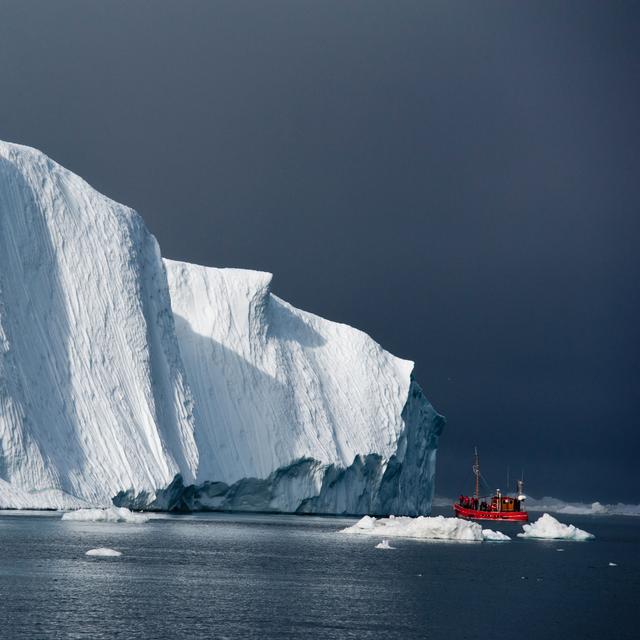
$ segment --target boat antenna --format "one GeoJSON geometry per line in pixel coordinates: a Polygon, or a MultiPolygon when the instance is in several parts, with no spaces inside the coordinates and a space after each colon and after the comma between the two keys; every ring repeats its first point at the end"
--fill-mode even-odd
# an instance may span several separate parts
{"type": "Polygon", "coordinates": [[[480,472],[479,457],[477,447],[474,448],[475,457],[475,461],[473,466],[473,470],[475,477],[475,492],[474,496],[477,500],[479,497],[479,484],[480,472]]]}

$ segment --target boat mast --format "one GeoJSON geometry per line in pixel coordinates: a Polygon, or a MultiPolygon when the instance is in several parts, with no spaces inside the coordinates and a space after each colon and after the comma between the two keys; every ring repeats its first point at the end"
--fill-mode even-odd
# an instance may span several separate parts
{"type": "Polygon", "coordinates": [[[474,496],[477,500],[479,497],[479,479],[480,473],[479,458],[478,454],[477,447],[475,447],[475,461],[473,466],[473,470],[475,477],[475,492],[474,496]]]}

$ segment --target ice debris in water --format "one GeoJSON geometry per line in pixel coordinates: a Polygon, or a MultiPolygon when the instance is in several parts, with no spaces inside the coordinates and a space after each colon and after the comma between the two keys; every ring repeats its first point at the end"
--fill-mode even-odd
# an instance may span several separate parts
{"type": "Polygon", "coordinates": [[[122,553],[113,549],[107,548],[94,548],[96,549],[91,549],[87,551],[85,555],[89,556],[104,557],[118,557],[122,555],[122,553]]]}
{"type": "Polygon", "coordinates": [[[510,540],[510,537],[503,533],[498,531],[494,531],[489,529],[482,529],[483,539],[486,541],[506,541],[510,540]]]}
{"type": "Polygon", "coordinates": [[[380,543],[375,546],[376,549],[395,549],[395,547],[393,547],[389,544],[389,540],[387,539],[383,539],[380,543]]]}
{"type": "Polygon", "coordinates": [[[376,518],[369,516],[365,516],[355,524],[342,530],[342,533],[370,535],[389,537],[404,537],[422,539],[468,541],[508,541],[509,537],[499,532],[482,528],[479,524],[453,517],[446,518],[442,516],[432,517],[420,516],[415,518],[409,517],[402,517],[376,518]]]}
{"type": "Polygon", "coordinates": [[[131,512],[128,508],[122,507],[111,507],[104,509],[93,508],[85,509],[81,509],[63,514],[62,520],[97,522],[107,522],[144,523],[149,520],[149,516],[131,512]]]}
{"type": "Polygon", "coordinates": [[[550,539],[562,539],[567,540],[582,541],[595,538],[594,535],[578,528],[573,525],[567,525],[560,522],[546,512],[536,521],[530,524],[523,524],[524,532],[516,534],[523,538],[550,539]]]}
{"type": "Polygon", "coordinates": [[[609,566],[613,567],[618,566],[617,563],[609,562],[609,563],[608,567],[609,566]]]}

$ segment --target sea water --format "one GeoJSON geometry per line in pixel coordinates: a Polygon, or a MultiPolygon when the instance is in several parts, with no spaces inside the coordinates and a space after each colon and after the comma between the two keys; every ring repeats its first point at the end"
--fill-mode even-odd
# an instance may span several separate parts
{"type": "Polygon", "coordinates": [[[637,605],[640,592],[640,518],[560,516],[560,521],[572,523],[595,534],[596,540],[583,542],[523,540],[516,537],[521,525],[492,523],[492,527],[512,536],[512,542],[490,543],[432,542],[394,538],[391,549],[375,548],[382,540],[338,533],[357,519],[301,516],[207,514],[157,517],[144,524],[62,521],[59,514],[1,513],[0,518],[0,638],[138,639],[213,638],[240,639],[291,638],[320,639],[365,638],[482,638],[499,639],[584,638],[638,638],[640,610],[637,605]],[[86,556],[87,550],[107,547],[123,554],[115,557],[86,556]]]}

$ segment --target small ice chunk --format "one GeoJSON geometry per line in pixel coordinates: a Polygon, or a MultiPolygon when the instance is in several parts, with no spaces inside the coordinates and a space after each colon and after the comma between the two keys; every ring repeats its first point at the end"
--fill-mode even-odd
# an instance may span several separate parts
{"type": "Polygon", "coordinates": [[[483,539],[486,541],[508,541],[512,539],[505,534],[501,532],[488,529],[483,529],[482,531],[483,539]]]}
{"type": "Polygon", "coordinates": [[[564,550],[563,548],[557,548],[556,551],[561,552],[565,551],[564,550]]]}
{"type": "Polygon", "coordinates": [[[393,547],[389,544],[389,540],[385,539],[383,539],[380,543],[375,546],[376,549],[395,549],[395,547],[393,547]]]}
{"type": "Polygon", "coordinates": [[[617,563],[609,562],[608,565],[609,566],[613,567],[618,566],[617,563]]]}
{"type": "Polygon", "coordinates": [[[116,550],[108,548],[95,548],[87,551],[85,555],[89,556],[106,557],[118,557],[122,555],[122,553],[116,550]]]}
{"type": "Polygon", "coordinates": [[[538,520],[533,523],[523,525],[524,532],[516,534],[523,538],[546,539],[559,539],[579,541],[583,541],[594,538],[595,536],[572,525],[568,525],[561,523],[546,512],[538,520]]]}
{"type": "Polygon", "coordinates": [[[134,523],[138,524],[147,522],[150,516],[131,512],[128,508],[122,507],[110,507],[105,509],[92,508],[86,509],[81,509],[69,512],[63,514],[62,520],[75,521],[98,522],[117,522],[134,523]]]}

